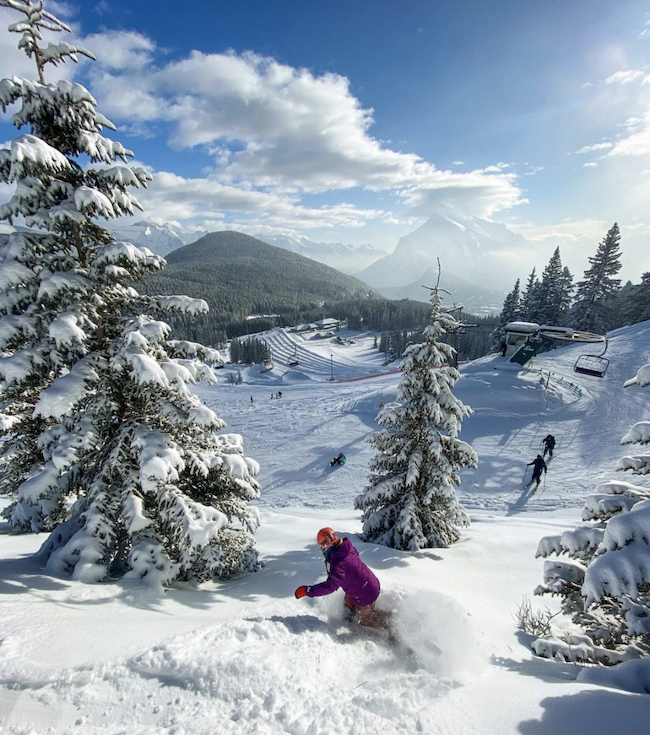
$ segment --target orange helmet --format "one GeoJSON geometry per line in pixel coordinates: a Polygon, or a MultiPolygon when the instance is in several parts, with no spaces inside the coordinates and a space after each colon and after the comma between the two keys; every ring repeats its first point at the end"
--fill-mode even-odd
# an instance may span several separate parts
{"type": "Polygon", "coordinates": [[[337,535],[333,529],[329,527],[325,527],[320,530],[317,535],[317,541],[322,551],[326,550],[336,543],[339,539],[337,535]]]}

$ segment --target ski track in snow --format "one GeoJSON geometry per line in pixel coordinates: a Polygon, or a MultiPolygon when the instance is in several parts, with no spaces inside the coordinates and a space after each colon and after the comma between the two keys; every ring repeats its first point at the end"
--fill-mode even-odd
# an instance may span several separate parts
{"type": "Polygon", "coordinates": [[[600,480],[614,477],[614,462],[626,451],[616,443],[632,423],[648,418],[648,401],[641,390],[621,388],[624,381],[650,360],[650,323],[610,334],[610,368],[604,380],[573,374],[573,363],[586,348],[568,347],[536,358],[533,371],[522,372],[498,357],[488,356],[465,366],[455,392],[475,410],[460,434],[479,453],[480,468],[461,472],[460,496],[474,522],[454,548],[409,554],[355,542],[365,561],[378,571],[384,590],[382,603],[395,611],[399,634],[396,644],[382,632],[354,628],[342,621],[340,593],[316,600],[293,600],[293,588],[323,577],[322,560],[312,545],[315,529],[328,524],[349,535],[359,531],[358,514],[352,510],[354,497],[364,489],[372,450],[364,443],[381,403],[394,400],[399,377],[372,346],[372,338],[350,334],[356,343],[341,345],[275,330],[269,333],[276,367],[264,374],[258,367],[242,368],[245,384],[229,386],[223,375],[217,387],[198,386],[199,395],[228,422],[227,431],[242,433],[246,453],[260,463],[262,527],[257,537],[266,566],[257,574],[224,583],[175,587],[161,597],[125,583],[89,586],[45,576],[30,554],[38,548],[39,537],[0,537],[0,711],[6,732],[16,735],[72,733],[124,735],[244,733],[306,735],[383,733],[570,735],[576,717],[589,719],[589,735],[612,735],[615,712],[625,712],[632,731],[641,732],[650,714],[648,701],[610,699],[601,708],[589,695],[603,693],[598,686],[575,683],[578,667],[533,659],[511,618],[519,603],[541,580],[541,563],[533,558],[538,538],[577,521],[584,499],[600,480]],[[524,467],[541,449],[541,439],[550,432],[558,439],[544,488],[523,488],[524,467]],[[569,693],[584,698],[578,709],[557,706],[569,693]],[[341,450],[348,456],[346,466],[331,468],[328,461],[341,450]],[[552,372],[547,395],[539,381],[552,372]],[[297,351],[300,364],[292,369],[286,364],[297,351]]]}

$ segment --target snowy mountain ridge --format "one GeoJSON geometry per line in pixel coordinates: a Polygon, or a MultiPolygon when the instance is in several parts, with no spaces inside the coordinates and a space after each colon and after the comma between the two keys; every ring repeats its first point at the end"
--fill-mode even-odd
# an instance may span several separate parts
{"type": "MultiPolygon", "coordinates": [[[[386,255],[386,251],[375,248],[370,245],[353,246],[338,242],[315,242],[304,236],[279,235],[271,236],[256,233],[255,238],[271,245],[298,254],[329,266],[348,274],[353,274],[386,255]]],[[[146,247],[156,254],[165,256],[174,250],[197,241],[211,232],[206,230],[184,230],[170,223],[159,224],[147,221],[130,222],[125,220],[117,223],[109,223],[108,229],[116,238],[128,241],[140,247],[146,247]]]]}
{"type": "Polygon", "coordinates": [[[349,274],[354,274],[386,255],[386,251],[374,247],[368,244],[354,246],[338,242],[315,242],[304,236],[293,237],[289,236],[268,236],[258,235],[258,238],[272,245],[286,249],[335,268],[349,274]]]}
{"type": "Polygon", "coordinates": [[[505,293],[520,275],[517,265],[511,256],[533,246],[524,237],[511,231],[505,225],[475,218],[469,218],[462,221],[435,214],[416,230],[400,239],[394,251],[356,275],[360,279],[377,288],[405,286],[419,279],[428,268],[436,268],[439,258],[443,275],[452,274],[476,286],[505,293]]]}

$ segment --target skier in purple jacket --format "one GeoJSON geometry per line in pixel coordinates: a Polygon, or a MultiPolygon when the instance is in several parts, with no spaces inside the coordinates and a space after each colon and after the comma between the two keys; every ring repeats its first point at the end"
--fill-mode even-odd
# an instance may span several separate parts
{"type": "Polygon", "coordinates": [[[341,587],[345,593],[344,603],[349,610],[356,614],[359,624],[371,627],[388,627],[391,614],[375,609],[375,604],[380,592],[380,583],[368,566],[362,562],[357,551],[348,538],[340,539],[332,528],[327,527],[320,530],[317,535],[317,541],[324,555],[328,578],[325,582],[310,586],[302,585],[295,590],[295,598],[324,596],[332,593],[341,587]]]}

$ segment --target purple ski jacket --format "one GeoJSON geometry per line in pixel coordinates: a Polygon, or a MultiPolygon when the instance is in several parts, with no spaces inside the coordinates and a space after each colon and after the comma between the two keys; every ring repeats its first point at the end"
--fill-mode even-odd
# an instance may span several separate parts
{"type": "Polygon", "coordinates": [[[341,588],[359,605],[364,607],[373,603],[379,595],[380,589],[380,582],[367,565],[362,562],[357,551],[349,539],[345,538],[342,543],[332,549],[328,558],[328,578],[325,582],[314,585],[307,588],[307,597],[325,596],[341,588]]]}

